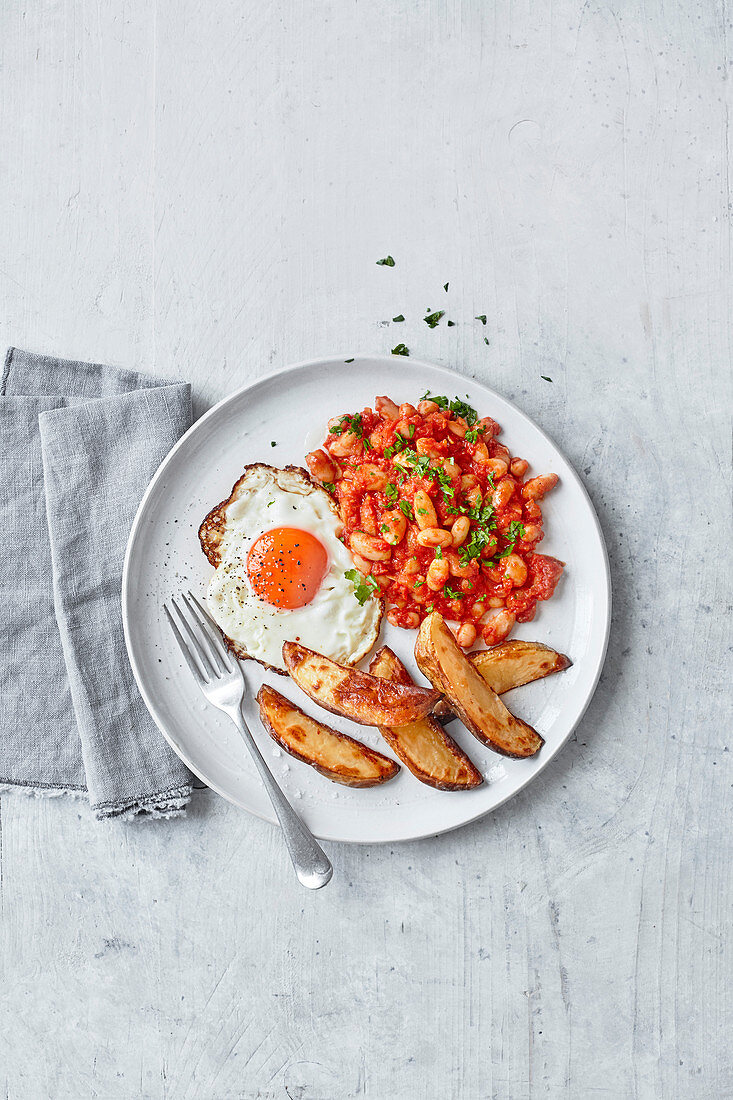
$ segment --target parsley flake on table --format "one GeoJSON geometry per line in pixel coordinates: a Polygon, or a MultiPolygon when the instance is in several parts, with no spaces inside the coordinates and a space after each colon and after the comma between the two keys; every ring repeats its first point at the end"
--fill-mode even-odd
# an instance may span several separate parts
{"type": "Polygon", "coordinates": [[[354,362],[354,358],[348,358],[350,359],[346,359],[344,362],[348,364],[354,362]]]}
{"type": "Polygon", "coordinates": [[[432,329],[436,327],[445,313],[442,309],[428,314],[424,319],[425,323],[432,329]]]}
{"type": "Polygon", "coordinates": [[[478,320],[485,326],[487,322],[487,316],[485,315],[478,315],[474,318],[478,320]]]}
{"type": "Polygon", "coordinates": [[[394,317],[393,316],[392,321],[396,323],[400,323],[405,321],[405,319],[404,315],[400,314],[394,317]]]}
{"type": "Polygon", "coordinates": [[[445,285],[444,283],[444,291],[447,292],[449,287],[449,283],[447,281],[445,285]]]}
{"type": "Polygon", "coordinates": [[[395,266],[395,262],[394,258],[390,255],[376,261],[377,266],[384,266],[393,267],[395,266]]]}
{"type": "Polygon", "coordinates": [[[277,444],[275,441],[271,441],[270,445],[273,448],[277,446],[277,444]]]}
{"type": "Polygon", "coordinates": [[[447,323],[447,327],[455,327],[455,322],[451,320],[448,320],[447,323]]]}
{"type": "Polygon", "coordinates": [[[554,381],[549,377],[544,375],[540,375],[542,379],[552,383],[554,381]]]}
{"type": "Polygon", "coordinates": [[[409,356],[409,348],[403,343],[398,343],[395,348],[391,349],[391,354],[396,355],[405,356],[409,356]]]}
{"type": "Polygon", "coordinates": [[[345,572],[344,576],[354,584],[354,596],[362,607],[373,593],[379,589],[379,585],[375,578],[371,573],[365,577],[355,568],[345,572]]]}

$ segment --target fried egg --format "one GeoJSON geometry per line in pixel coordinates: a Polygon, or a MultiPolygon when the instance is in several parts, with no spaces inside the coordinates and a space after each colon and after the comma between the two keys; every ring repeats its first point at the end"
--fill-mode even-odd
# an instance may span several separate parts
{"type": "Polygon", "coordinates": [[[335,505],[325,490],[315,485],[305,471],[295,467],[280,470],[261,463],[248,467],[233,489],[229,498],[208,514],[199,531],[202,547],[215,569],[205,598],[211,614],[240,658],[252,658],[283,673],[282,645],[286,640],[297,641],[341,663],[354,664],[372,649],[379,632],[384,602],[371,596],[362,606],[355,597],[353,581],[345,575],[354,568],[350,553],[338,537],[341,524],[335,505]]]}

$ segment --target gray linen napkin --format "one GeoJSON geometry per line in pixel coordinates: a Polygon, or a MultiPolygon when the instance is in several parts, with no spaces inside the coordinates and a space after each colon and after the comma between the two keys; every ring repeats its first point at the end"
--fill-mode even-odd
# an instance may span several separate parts
{"type": "Polygon", "coordinates": [[[164,741],[141,700],[129,665],[123,635],[120,601],[121,573],[128,534],[141,497],[156,467],[191,422],[190,386],[100,365],[61,360],[9,349],[0,385],[0,532],[0,596],[2,631],[0,658],[0,788],[25,788],[39,794],[86,794],[97,818],[130,817],[141,812],[163,817],[182,813],[191,795],[191,775],[164,741]]]}

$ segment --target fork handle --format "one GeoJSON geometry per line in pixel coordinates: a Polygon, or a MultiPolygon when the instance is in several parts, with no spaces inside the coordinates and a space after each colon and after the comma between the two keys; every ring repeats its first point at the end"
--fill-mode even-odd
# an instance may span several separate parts
{"type": "Polygon", "coordinates": [[[293,866],[302,885],[313,890],[323,887],[330,881],[333,873],[333,866],[313,835],[291,806],[270,771],[238,707],[229,712],[251,754],[278,818],[293,866]]]}

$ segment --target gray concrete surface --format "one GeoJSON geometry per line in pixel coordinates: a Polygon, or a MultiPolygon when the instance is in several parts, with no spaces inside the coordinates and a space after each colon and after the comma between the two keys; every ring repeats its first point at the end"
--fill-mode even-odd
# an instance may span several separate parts
{"type": "Polygon", "coordinates": [[[533,786],[489,818],[444,838],[387,848],[331,847],[337,876],[315,897],[297,888],[276,831],[205,792],[184,821],[97,825],[82,803],[1,796],[0,1094],[8,1099],[343,1100],[578,1098],[713,1100],[733,1096],[731,1041],[730,631],[730,370],[729,9],[717,3],[439,0],[342,0],[338,3],[44,0],[6,6],[0,15],[3,102],[0,243],[0,337],[7,343],[193,379],[198,410],[272,368],[325,353],[387,350],[402,339],[419,355],[488,381],[548,430],[584,477],[604,527],[613,570],[615,609],[608,659],[599,689],[573,741],[533,786]],[[487,327],[382,323],[444,305],[443,282],[457,321],[487,313],[487,327]],[[388,272],[373,263],[390,251],[400,262],[388,272]]]}

